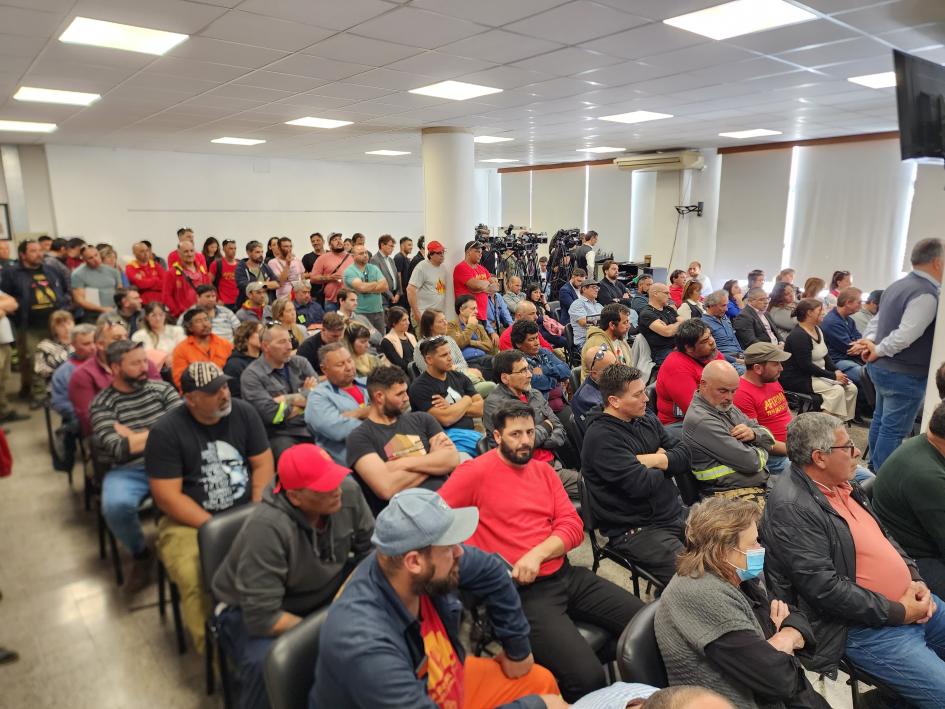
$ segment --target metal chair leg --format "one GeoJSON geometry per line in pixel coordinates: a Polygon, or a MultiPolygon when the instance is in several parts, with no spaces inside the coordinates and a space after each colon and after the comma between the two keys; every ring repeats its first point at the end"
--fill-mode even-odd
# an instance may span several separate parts
{"type": "Polygon", "coordinates": [[[174,582],[170,581],[171,604],[174,621],[179,654],[184,655],[187,649],[180,609],[180,597],[178,588],[174,582]]]}
{"type": "Polygon", "coordinates": [[[206,646],[205,655],[206,687],[206,692],[208,696],[212,695],[215,690],[215,681],[213,664],[214,654],[214,647],[218,649],[217,655],[221,663],[223,660],[222,648],[219,647],[219,641],[215,629],[208,619],[205,623],[205,642],[206,646]]]}
{"type": "Polygon", "coordinates": [[[166,573],[163,564],[158,560],[157,580],[158,588],[158,605],[159,615],[163,622],[166,617],[166,573]]]}
{"type": "Polygon", "coordinates": [[[117,541],[114,535],[111,531],[106,529],[110,547],[113,563],[116,579],[116,585],[120,587],[124,582],[123,572],[121,559],[118,548],[117,541]]]}
{"type": "Polygon", "coordinates": [[[218,643],[217,647],[218,651],[218,663],[220,670],[220,675],[222,688],[224,709],[230,709],[234,706],[233,701],[231,682],[229,674],[228,659],[223,649],[222,643],[219,642],[219,633],[217,636],[218,643]]]}
{"type": "Polygon", "coordinates": [[[97,515],[99,546],[99,551],[100,559],[104,560],[107,558],[107,554],[105,541],[106,531],[106,526],[104,518],[100,510],[97,515]]]}

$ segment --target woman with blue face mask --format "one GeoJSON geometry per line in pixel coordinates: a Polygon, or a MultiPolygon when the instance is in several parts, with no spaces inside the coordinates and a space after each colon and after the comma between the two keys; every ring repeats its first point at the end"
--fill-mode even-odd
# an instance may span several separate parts
{"type": "Polygon", "coordinates": [[[769,597],[761,581],[766,554],[758,539],[759,506],[749,500],[712,497],[693,506],[687,521],[685,547],[677,562],[677,572],[661,595],[655,621],[656,636],[671,685],[709,686],[742,709],[764,708],[825,709],[831,706],[814,691],[804,673],[798,656],[811,649],[813,633],[805,616],[784,602],[769,597]]]}

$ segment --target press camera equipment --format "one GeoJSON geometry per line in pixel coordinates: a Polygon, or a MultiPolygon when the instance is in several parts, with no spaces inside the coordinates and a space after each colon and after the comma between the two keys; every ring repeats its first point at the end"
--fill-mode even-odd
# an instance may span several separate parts
{"type": "Polygon", "coordinates": [[[547,234],[527,231],[525,227],[516,227],[510,224],[506,229],[500,231],[501,236],[490,236],[484,225],[477,226],[477,240],[488,242],[491,248],[498,256],[497,274],[505,283],[513,275],[518,276],[526,282],[537,279],[538,269],[538,245],[549,243],[547,234]]]}
{"type": "Polygon", "coordinates": [[[580,230],[576,228],[570,229],[559,229],[551,239],[549,249],[548,272],[551,291],[551,299],[556,301],[559,288],[570,279],[573,268],[573,260],[571,256],[572,250],[581,244],[580,230]]]}

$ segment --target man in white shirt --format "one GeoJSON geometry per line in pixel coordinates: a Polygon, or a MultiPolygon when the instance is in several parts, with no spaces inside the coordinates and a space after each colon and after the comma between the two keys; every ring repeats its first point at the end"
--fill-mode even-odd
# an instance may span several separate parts
{"type": "Polygon", "coordinates": [[[427,246],[427,259],[418,263],[411,274],[407,287],[407,298],[414,323],[418,325],[423,311],[430,308],[434,308],[446,312],[445,296],[447,279],[447,272],[444,265],[445,249],[439,241],[431,241],[427,246]]]}
{"type": "Polygon", "coordinates": [[[701,272],[701,263],[697,261],[692,261],[688,267],[688,274],[690,278],[699,281],[702,286],[702,293],[707,294],[712,292],[712,286],[710,278],[701,272]]]}

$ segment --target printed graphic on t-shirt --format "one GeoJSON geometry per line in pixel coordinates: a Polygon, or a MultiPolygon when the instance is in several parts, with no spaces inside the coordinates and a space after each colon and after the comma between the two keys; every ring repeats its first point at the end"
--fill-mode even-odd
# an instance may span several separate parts
{"type": "Polygon", "coordinates": [[[200,481],[206,496],[203,506],[209,512],[225,510],[230,508],[245,496],[249,479],[249,473],[246,462],[236,448],[226,441],[218,440],[209,442],[201,453],[200,481]]]}
{"type": "Polygon", "coordinates": [[[782,392],[778,392],[773,396],[763,401],[763,404],[765,417],[771,417],[781,415],[788,409],[788,404],[785,396],[782,392]]]}
{"type": "Polygon", "coordinates": [[[413,434],[395,434],[384,447],[384,451],[388,461],[410,456],[426,455],[426,450],[420,436],[413,434]]]}
{"type": "Polygon", "coordinates": [[[42,310],[54,307],[56,299],[55,294],[45,274],[41,272],[33,274],[33,282],[31,285],[32,296],[30,306],[30,310],[42,310]]]}
{"type": "Polygon", "coordinates": [[[436,284],[436,292],[441,295],[445,293],[445,284],[442,279],[438,278],[436,284]]]}
{"type": "Polygon", "coordinates": [[[449,405],[455,404],[463,398],[463,395],[459,392],[456,391],[453,387],[449,386],[447,389],[446,395],[444,398],[449,405]]]}

